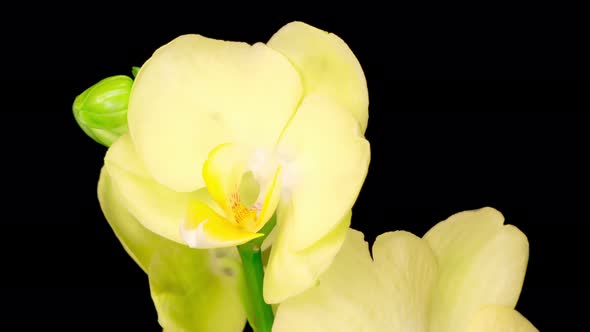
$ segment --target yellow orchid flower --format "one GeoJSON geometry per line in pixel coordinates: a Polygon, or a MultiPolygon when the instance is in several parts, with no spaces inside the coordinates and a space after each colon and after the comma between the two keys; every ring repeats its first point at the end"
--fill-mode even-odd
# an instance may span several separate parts
{"type": "Polygon", "coordinates": [[[105,158],[105,168],[123,205],[140,224],[154,233],[169,240],[196,248],[216,248],[239,245],[260,236],[260,230],[276,212],[277,218],[272,247],[264,281],[264,296],[267,303],[278,303],[309,288],[330,264],[343,243],[350,220],[350,210],[358,195],[366,175],[370,157],[370,147],[364,136],[368,118],[368,95],[364,74],[352,51],[339,37],[300,22],[293,22],[280,29],[267,43],[249,44],[212,39],[198,35],[183,35],[163,46],[141,67],[132,87],[128,108],[128,133],[111,145],[105,158]]]}
{"type": "Polygon", "coordinates": [[[300,331],[378,332],[384,331],[463,332],[517,332],[538,331],[533,325],[514,309],[522,288],[528,257],[528,242],[526,236],[513,225],[503,225],[504,217],[491,207],[478,210],[461,212],[436,225],[421,239],[410,233],[401,231],[385,233],[379,236],[374,243],[371,257],[361,232],[350,230],[342,249],[331,266],[319,279],[319,284],[279,305],[273,328],[273,332],[300,331]]]}

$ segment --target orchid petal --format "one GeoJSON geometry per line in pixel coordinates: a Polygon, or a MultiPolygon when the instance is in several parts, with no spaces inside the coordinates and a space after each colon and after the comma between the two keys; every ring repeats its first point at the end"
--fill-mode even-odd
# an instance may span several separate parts
{"type": "Polygon", "coordinates": [[[375,326],[375,315],[381,304],[374,301],[376,293],[375,285],[379,282],[369,252],[367,244],[363,239],[363,234],[354,230],[348,230],[345,241],[330,268],[321,276],[317,284],[303,293],[288,299],[279,304],[273,326],[273,332],[296,332],[300,331],[319,332],[327,331],[352,332],[376,331],[375,326]],[[363,287],[354,287],[358,285],[363,287]]]}
{"type": "Polygon", "coordinates": [[[265,273],[263,292],[264,298],[267,303],[277,303],[302,292],[314,285],[320,274],[327,269],[340,249],[344,241],[351,216],[349,212],[332,231],[327,234],[312,246],[302,250],[294,249],[291,245],[289,234],[291,234],[295,221],[292,207],[286,203],[280,206],[277,214],[276,237],[273,242],[267,267],[265,273]]]}
{"type": "Polygon", "coordinates": [[[158,247],[163,238],[150,231],[146,228],[133,217],[122,203],[111,182],[111,179],[105,167],[102,168],[98,184],[98,197],[101,208],[108,222],[127,253],[146,273],[152,256],[156,247],[158,247]]]}
{"type": "Polygon", "coordinates": [[[293,22],[286,25],[273,35],[268,44],[272,48],[284,54],[294,65],[301,75],[306,95],[311,94],[320,94],[325,95],[333,99],[342,107],[351,112],[360,124],[361,132],[365,132],[368,120],[368,93],[366,80],[362,69],[358,60],[345,42],[334,34],[326,32],[301,22],[293,22]]]}
{"type": "Polygon", "coordinates": [[[170,240],[184,244],[179,231],[179,227],[183,219],[189,201],[195,198],[212,206],[216,206],[205,188],[189,193],[176,192],[158,183],[151,177],[138,157],[129,135],[124,135],[113,144],[107,152],[105,159],[105,166],[112,180],[112,183],[122,202],[133,216],[145,227],[151,231],[170,240]]]}
{"type": "Polygon", "coordinates": [[[227,142],[238,142],[251,146],[273,146],[301,99],[302,87],[298,73],[284,56],[261,43],[250,45],[245,43],[216,40],[197,35],[183,35],[158,49],[144,65],[135,80],[129,101],[128,118],[129,129],[138,153],[149,171],[158,182],[176,191],[189,192],[204,186],[201,169],[210,151],[217,145],[227,142]]]}
{"type": "Polygon", "coordinates": [[[538,332],[539,330],[532,325],[525,317],[515,310],[509,307],[494,305],[489,305],[478,311],[477,313],[469,325],[467,332],[538,332]]]}
{"type": "Polygon", "coordinates": [[[513,225],[503,225],[504,218],[500,212],[489,207],[477,210],[467,211],[455,214],[432,228],[424,237],[435,253],[440,267],[439,279],[432,296],[430,328],[441,332],[461,331],[465,330],[469,321],[484,305],[493,304],[514,308],[521,292],[528,259],[528,242],[526,236],[513,225]]]}
{"type": "Polygon", "coordinates": [[[239,292],[241,280],[241,269],[235,248],[208,250],[192,249],[169,241],[170,245],[158,249],[152,259],[149,269],[149,279],[151,294],[157,310],[159,323],[167,331],[183,332],[204,331],[236,332],[243,331],[246,319],[239,292]]]}
{"type": "Polygon", "coordinates": [[[281,138],[277,150],[284,161],[281,175],[284,191],[292,200],[293,224],[285,235],[291,250],[300,251],[312,245],[336,227],[352,207],[359,193],[366,176],[370,158],[370,145],[361,133],[358,123],[351,114],[337,105],[330,99],[320,95],[311,95],[306,97],[281,138]]]}
{"type": "Polygon", "coordinates": [[[435,257],[425,241],[407,232],[391,232],[379,236],[373,247],[375,261],[371,260],[367,245],[361,232],[350,229],[341,250],[328,270],[320,276],[318,284],[300,295],[287,300],[279,305],[273,329],[274,332],[296,331],[411,331],[415,332],[427,331],[427,317],[430,298],[430,291],[436,282],[437,268],[435,257]]]}
{"type": "Polygon", "coordinates": [[[384,233],[377,237],[373,246],[373,257],[378,276],[382,286],[378,291],[378,298],[383,298],[380,302],[383,309],[378,312],[382,315],[378,318],[381,328],[376,331],[403,331],[424,332],[428,331],[429,305],[431,301],[431,294],[438,278],[438,264],[432,251],[424,240],[408,232],[402,231],[384,233]]]}

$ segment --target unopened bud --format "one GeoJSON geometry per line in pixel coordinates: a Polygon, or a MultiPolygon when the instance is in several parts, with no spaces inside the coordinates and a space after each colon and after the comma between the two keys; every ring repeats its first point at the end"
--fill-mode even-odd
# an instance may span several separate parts
{"type": "Polygon", "coordinates": [[[78,124],[85,133],[97,142],[108,147],[122,135],[128,131],[127,122],[127,112],[129,97],[133,81],[130,77],[123,75],[119,75],[106,78],[100,81],[86,90],[76,98],[73,104],[73,108],[74,116],[78,124]]]}

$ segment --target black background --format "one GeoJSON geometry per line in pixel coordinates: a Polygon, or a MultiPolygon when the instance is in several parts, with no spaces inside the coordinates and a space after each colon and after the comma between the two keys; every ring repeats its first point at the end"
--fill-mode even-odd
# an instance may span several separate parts
{"type": "Polygon", "coordinates": [[[588,192],[588,122],[584,113],[589,111],[587,82],[569,82],[562,79],[588,77],[588,57],[583,51],[584,24],[577,8],[557,8],[540,5],[433,5],[420,2],[411,7],[393,4],[389,9],[362,3],[334,5],[328,9],[283,3],[267,6],[237,7],[226,2],[214,9],[198,4],[185,7],[165,3],[127,8],[117,5],[93,3],[61,8],[49,5],[6,10],[7,16],[16,15],[15,24],[4,28],[4,127],[3,162],[5,189],[2,252],[2,295],[10,310],[1,323],[20,332],[44,327],[64,331],[104,330],[115,331],[159,331],[145,275],[127,256],[102,216],[96,196],[96,184],[106,149],[85,136],[73,120],[71,105],[76,95],[105,76],[130,73],[131,65],[141,65],[156,48],[184,33],[197,33],[214,38],[252,42],[265,41],[281,26],[296,19],[340,35],[354,51],[364,69],[369,86],[370,118],[366,135],[373,149],[369,174],[353,213],[353,227],[365,232],[368,242],[385,231],[403,229],[421,235],[437,222],[461,210],[490,206],[500,209],[508,223],[518,226],[529,238],[531,255],[523,290],[517,309],[543,331],[575,330],[586,314],[585,301],[588,289],[587,274],[581,270],[588,262],[586,243],[588,192]]]}

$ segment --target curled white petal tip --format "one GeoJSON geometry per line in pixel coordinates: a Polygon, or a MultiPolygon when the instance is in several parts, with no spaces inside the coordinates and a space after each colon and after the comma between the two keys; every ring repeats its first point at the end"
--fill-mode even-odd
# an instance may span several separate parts
{"type": "Polygon", "coordinates": [[[185,219],[183,218],[179,226],[179,230],[182,240],[191,248],[204,248],[199,245],[202,241],[199,241],[200,238],[204,238],[203,229],[204,224],[208,221],[202,222],[197,228],[191,229],[186,229],[185,219]]]}

